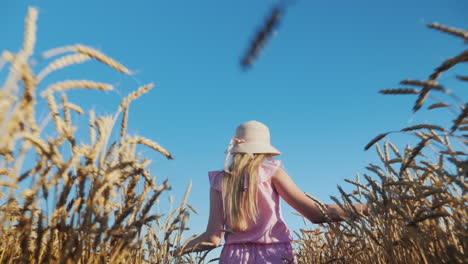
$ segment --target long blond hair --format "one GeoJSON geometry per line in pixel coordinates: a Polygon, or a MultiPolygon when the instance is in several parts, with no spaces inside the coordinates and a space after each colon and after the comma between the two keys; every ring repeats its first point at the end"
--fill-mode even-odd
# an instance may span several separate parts
{"type": "Polygon", "coordinates": [[[269,157],[269,154],[255,154],[235,153],[233,155],[229,173],[225,173],[222,183],[222,196],[224,212],[224,215],[228,218],[229,228],[236,231],[245,231],[248,227],[249,220],[255,223],[258,213],[256,192],[258,173],[258,168],[265,158],[269,157]],[[248,186],[246,190],[243,189],[246,184],[248,186]]]}

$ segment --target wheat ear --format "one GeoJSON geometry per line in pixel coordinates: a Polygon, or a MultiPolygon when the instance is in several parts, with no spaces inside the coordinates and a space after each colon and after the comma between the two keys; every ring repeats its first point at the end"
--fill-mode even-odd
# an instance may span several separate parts
{"type": "Polygon", "coordinates": [[[431,80],[433,79],[427,81],[425,80],[412,80],[408,79],[400,82],[400,84],[416,86],[425,87],[436,90],[440,90],[441,91],[445,89],[440,85],[435,83],[435,80],[431,80]]]}
{"type": "Polygon", "coordinates": [[[36,40],[36,33],[37,29],[36,24],[38,13],[37,9],[30,7],[29,6],[27,16],[25,22],[25,30],[24,37],[23,48],[22,52],[28,57],[33,54],[34,47],[36,40]]]}
{"type": "MultiPolygon", "coordinates": [[[[14,54],[11,52],[6,50],[2,52],[2,54],[1,59],[7,62],[13,62],[15,58],[15,54],[14,54]]],[[[0,69],[2,68],[1,66],[0,69]]]]}
{"type": "Polygon", "coordinates": [[[397,94],[418,94],[419,92],[419,90],[415,89],[406,89],[401,88],[403,89],[390,89],[380,90],[379,93],[384,94],[396,95],[397,94]]]}
{"type": "Polygon", "coordinates": [[[96,119],[95,116],[95,112],[91,110],[89,112],[89,125],[90,141],[91,145],[94,145],[96,138],[95,123],[96,119]]]}
{"type": "Polygon", "coordinates": [[[441,131],[446,131],[442,127],[430,124],[419,124],[417,125],[416,125],[408,127],[401,129],[401,131],[405,132],[417,130],[422,129],[429,129],[441,131]]]}
{"type": "Polygon", "coordinates": [[[431,23],[433,24],[428,24],[427,27],[434,29],[450,34],[454,36],[460,37],[463,38],[468,44],[468,31],[450,27],[444,26],[437,23],[431,23]]]}
{"type": "Polygon", "coordinates": [[[458,117],[454,120],[453,125],[451,128],[451,132],[453,133],[462,123],[465,118],[468,117],[468,103],[466,103],[458,117]]]}
{"type": "Polygon", "coordinates": [[[132,74],[131,71],[126,68],[126,67],[114,60],[100,52],[92,48],[82,45],[76,45],[72,47],[72,49],[82,54],[87,55],[111,67],[120,72],[130,75],[132,74]]]}
{"type": "Polygon", "coordinates": [[[125,109],[124,107],[124,111],[121,124],[120,139],[120,145],[124,144],[123,143],[124,137],[125,137],[125,133],[127,125],[128,115],[129,109],[127,106],[125,109]]]}
{"type": "Polygon", "coordinates": [[[60,118],[58,110],[58,107],[55,101],[53,94],[49,93],[47,94],[46,95],[46,100],[50,110],[50,114],[52,115],[56,129],[59,133],[63,131],[63,120],[60,118]]]}
{"type": "Polygon", "coordinates": [[[390,133],[383,133],[381,134],[380,134],[370,141],[364,148],[366,150],[367,150],[373,145],[389,134],[390,133]]]}
{"type": "Polygon", "coordinates": [[[445,103],[441,102],[442,103],[436,103],[429,106],[428,107],[429,111],[430,110],[437,108],[447,107],[451,105],[445,103]]]}
{"type": "Polygon", "coordinates": [[[10,178],[14,177],[13,173],[12,175],[13,169],[9,168],[0,168],[0,175],[4,175],[10,177],[10,178]]]}
{"type": "Polygon", "coordinates": [[[70,89],[77,88],[93,89],[106,91],[114,89],[113,88],[113,86],[109,84],[85,80],[67,80],[50,85],[46,90],[41,93],[41,96],[45,97],[48,93],[55,92],[65,91],[70,89]]]}
{"type": "Polygon", "coordinates": [[[40,81],[46,76],[52,72],[66,67],[75,64],[83,63],[84,62],[91,59],[91,57],[87,55],[78,53],[76,54],[72,54],[61,57],[57,59],[52,62],[37,75],[38,82],[39,81],[40,81]]]}
{"type": "Polygon", "coordinates": [[[435,69],[434,73],[431,74],[430,78],[433,80],[439,78],[442,73],[448,70],[457,64],[463,62],[467,62],[468,60],[468,50],[465,50],[465,51],[454,57],[448,59],[442,63],[439,67],[435,69]]]}
{"type": "Polygon", "coordinates": [[[77,105],[73,104],[74,103],[67,102],[64,106],[64,108],[66,108],[74,111],[79,114],[83,114],[83,112],[82,108],[77,105]]]}
{"type": "Polygon", "coordinates": [[[36,77],[32,73],[32,71],[28,64],[23,64],[21,75],[24,85],[24,92],[23,97],[20,104],[23,109],[25,116],[26,121],[28,122],[31,128],[35,133],[39,128],[36,122],[35,115],[35,108],[34,106],[36,102],[35,96],[35,92],[37,85],[37,81],[36,77]]]}
{"type": "Polygon", "coordinates": [[[130,103],[134,100],[138,98],[142,95],[146,93],[154,87],[154,84],[150,83],[152,84],[149,84],[142,86],[135,91],[129,94],[122,102],[119,106],[119,111],[129,106],[130,103]]]}
{"type": "Polygon", "coordinates": [[[49,153],[50,151],[48,146],[46,142],[45,142],[38,136],[34,134],[30,133],[24,133],[20,136],[26,140],[30,141],[34,145],[44,154],[49,153]]]}
{"type": "Polygon", "coordinates": [[[157,143],[149,139],[143,137],[137,136],[130,138],[125,142],[128,144],[140,144],[145,145],[159,152],[165,156],[169,159],[173,159],[173,156],[165,149],[157,143]]]}

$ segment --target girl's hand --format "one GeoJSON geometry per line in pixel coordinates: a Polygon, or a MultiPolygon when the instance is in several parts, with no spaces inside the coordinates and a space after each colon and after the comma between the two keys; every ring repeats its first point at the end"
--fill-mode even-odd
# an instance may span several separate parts
{"type": "MultiPolygon", "coordinates": [[[[319,208],[315,202],[311,199],[296,185],[285,171],[280,167],[271,178],[272,183],[279,194],[286,202],[313,223],[323,223],[329,221],[341,221],[350,216],[347,213],[337,205],[333,204],[326,204],[324,208],[319,208]],[[326,210],[327,217],[322,213],[322,209],[326,210]]],[[[368,216],[367,204],[362,203],[353,205],[357,212],[368,216]]]]}

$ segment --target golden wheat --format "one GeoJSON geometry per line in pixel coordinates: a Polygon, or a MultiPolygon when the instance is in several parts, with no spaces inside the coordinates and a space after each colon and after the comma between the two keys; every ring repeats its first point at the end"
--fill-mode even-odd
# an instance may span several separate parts
{"type": "Polygon", "coordinates": [[[40,94],[44,97],[53,92],[58,92],[65,91],[71,89],[77,88],[80,89],[84,88],[85,89],[93,89],[97,90],[106,91],[113,90],[113,86],[109,84],[96,82],[87,80],[69,80],[65,81],[62,81],[51,85],[45,90],[40,94]]]}
{"type": "MultiPolygon", "coordinates": [[[[112,141],[112,130],[116,115],[104,116],[96,115],[94,111],[89,111],[89,143],[76,137],[77,127],[73,127],[73,114],[80,114],[84,112],[81,107],[68,101],[65,91],[74,88],[106,90],[112,89],[111,85],[84,80],[59,82],[51,85],[43,92],[53,124],[48,127],[48,137],[42,131],[47,124],[48,117],[40,127],[36,124],[36,93],[42,79],[57,70],[94,58],[124,73],[130,74],[129,70],[111,58],[91,48],[80,45],[63,47],[46,52],[43,57],[47,58],[71,51],[79,52],[64,56],[52,62],[35,76],[27,60],[34,52],[37,10],[30,7],[26,20],[25,37],[22,50],[15,54],[3,52],[2,59],[10,65],[10,73],[0,91],[1,104],[0,123],[2,127],[0,141],[0,234],[0,263],[127,263],[155,263],[182,262],[195,263],[190,256],[171,256],[168,252],[179,243],[185,230],[189,215],[187,200],[190,184],[187,190],[182,204],[161,223],[162,214],[153,214],[153,206],[162,194],[171,188],[166,181],[159,185],[146,167],[150,164],[149,160],[141,159],[136,153],[136,144],[143,144],[171,158],[171,154],[154,141],[143,137],[123,138],[119,148],[116,140],[108,147],[107,143],[112,141]],[[154,234],[143,242],[140,234],[154,234]],[[55,92],[61,92],[60,103],[55,100],[55,92]],[[31,182],[26,189],[22,182],[31,182]],[[49,207],[50,211],[43,209],[46,203],[49,207]],[[33,152],[26,155],[31,146],[33,152]],[[31,168],[22,168],[24,163],[31,168]],[[140,192],[139,185],[145,186],[140,192]]],[[[125,105],[127,119],[129,103],[152,88],[152,83],[132,93],[121,105],[125,105]]]]}
{"type": "Polygon", "coordinates": [[[52,62],[37,75],[37,79],[40,81],[45,77],[52,72],[62,69],[68,66],[77,64],[85,62],[92,58],[89,56],[84,54],[76,53],[78,54],[73,54],[64,56],[60,58],[59,58],[52,62]]]}
{"type": "Polygon", "coordinates": [[[77,52],[91,57],[115,69],[116,70],[129,75],[131,74],[130,70],[129,70],[124,66],[111,58],[100,52],[92,48],[82,45],[78,45],[71,47],[71,49],[77,52]]]}
{"type": "MultiPolygon", "coordinates": [[[[452,263],[468,263],[466,248],[466,220],[468,216],[466,205],[468,198],[465,194],[468,187],[464,179],[468,173],[467,152],[467,142],[459,139],[464,138],[460,134],[467,122],[467,105],[463,102],[450,129],[428,123],[415,125],[401,129],[400,131],[420,137],[421,141],[412,149],[408,144],[402,153],[390,142],[385,142],[383,152],[376,143],[389,134],[399,132],[393,131],[378,135],[364,147],[368,149],[375,144],[377,153],[384,165],[381,167],[372,163],[366,168],[377,176],[377,180],[365,173],[366,184],[346,179],[358,189],[348,194],[338,187],[343,202],[335,198],[331,198],[352,216],[351,198],[358,201],[365,197],[370,211],[368,216],[335,224],[327,224],[320,227],[295,233],[298,238],[296,242],[299,263],[452,263]],[[392,148],[393,156],[388,150],[392,148]]],[[[429,76],[429,81],[404,80],[403,84],[422,86],[420,94],[416,101],[415,110],[419,109],[428,96],[430,89],[442,90],[442,86],[436,86],[434,81],[441,73],[464,60],[459,57],[455,59],[450,59],[429,76]]],[[[467,30],[460,30],[432,24],[431,27],[464,38],[468,35],[467,30]]],[[[428,109],[449,106],[444,102],[439,102],[428,109]]],[[[392,91],[384,94],[400,94],[392,91]]]]}

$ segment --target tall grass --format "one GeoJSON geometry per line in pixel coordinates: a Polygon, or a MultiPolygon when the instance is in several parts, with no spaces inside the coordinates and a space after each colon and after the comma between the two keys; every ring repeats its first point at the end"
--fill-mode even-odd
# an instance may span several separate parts
{"type": "MultiPolygon", "coordinates": [[[[303,229],[296,233],[298,254],[300,263],[451,263],[468,263],[468,202],[466,177],[468,176],[467,146],[468,142],[468,104],[437,81],[441,75],[459,63],[468,62],[468,51],[463,51],[458,55],[445,61],[430,74],[428,80],[405,80],[400,83],[410,87],[390,90],[381,90],[380,93],[388,95],[405,94],[417,94],[413,110],[418,111],[426,104],[430,94],[435,93],[446,94],[453,102],[437,101],[426,107],[431,111],[451,111],[454,115],[448,127],[429,123],[420,124],[378,135],[365,146],[366,150],[374,146],[381,161],[381,165],[369,164],[363,180],[345,180],[355,186],[355,191],[346,194],[340,187],[342,201],[331,197],[348,212],[351,217],[342,223],[329,223],[320,227],[303,229]],[[419,142],[414,147],[406,146],[402,151],[390,142],[378,143],[391,133],[404,133],[418,138],[419,142]],[[368,202],[370,215],[366,217],[355,218],[359,213],[352,210],[350,204],[354,202],[368,202]]],[[[432,24],[428,26],[461,38],[468,44],[468,31],[432,24]]],[[[466,83],[467,76],[456,76],[459,80],[466,83]]],[[[434,120],[438,123],[445,120],[434,120]]]]}
{"type": "Polygon", "coordinates": [[[0,263],[176,263],[180,262],[195,263],[194,257],[172,257],[169,253],[173,247],[180,246],[191,209],[187,199],[190,189],[189,184],[182,203],[166,216],[155,212],[154,206],[170,187],[167,181],[157,181],[147,168],[151,161],[137,155],[136,145],[144,145],[172,160],[171,154],[159,144],[147,138],[127,135],[126,130],[130,103],[153,88],[153,83],[143,86],[128,95],[117,108],[116,114],[99,116],[92,111],[87,112],[89,123],[89,142],[76,137],[77,128],[72,121],[72,115],[85,115],[85,111],[77,104],[68,100],[67,91],[73,89],[113,90],[113,85],[86,80],[66,80],[47,86],[38,97],[38,88],[46,76],[71,65],[96,60],[124,74],[130,75],[131,71],[118,62],[99,51],[83,45],[74,45],[53,49],[42,54],[43,59],[52,60],[48,66],[36,73],[29,62],[35,47],[37,10],[31,7],[27,14],[23,46],[18,53],[3,51],[1,65],[9,65],[9,72],[0,92],[0,263]],[[40,99],[47,103],[49,116],[44,120],[36,119],[36,105],[40,99]],[[119,137],[114,140],[112,133],[117,121],[121,120],[119,137]],[[53,133],[46,137],[43,132],[46,126],[52,127],[53,133]]]}
{"type": "MultiPolygon", "coordinates": [[[[162,146],[148,138],[128,135],[126,131],[130,105],[135,100],[152,89],[152,84],[144,85],[128,95],[118,106],[115,114],[99,116],[93,111],[86,111],[67,98],[67,90],[75,89],[113,90],[113,85],[86,80],[65,80],[48,86],[37,96],[41,81],[49,75],[71,65],[95,60],[123,74],[131,75],[131,71],[118,62],[97,50],[83,45],[75,45],[57,48],[41,53],[44,59],[51,60],[49,65],[36,72],[29,62],[35,48],[37,10],[31,7],[27,14],[23,46],[18,53],[3,51],[0,64],[9,65],[9,73],[0,91],[0,263],[203,263],[208,254],[179,256],[171,256],[170,251],[177,247],[183,247],[184,233],[191,212],[197,213],[188,203],[189,184],[182,203],[165,216],[154,210],[162,195],[171,189],[167,181],[158,182],[147,168],[150,162],[136,153],[137,145],[147,146],[172,160],[172,155],[162,146]],[[77,136],[72,116],[86,114],[89,121],[89,140],[85,142],[77,136]],[[39,99],[47,103],[49,116],[44,120],[37,120],[36,109],[39,99]],[[43,129],[48,126],[53,128],[53,134],[46,137],[43,129]],[[117,139],[111,133],[119,120],[117,139]]],[[[460,63],[468,61],[467,50],[440,65],[426,80],[405,80],[400,83],[406,88],[379,91],[383,94],[417,94],[413,108],[415,112],[423,107],[432,93],[448,93],[454,102],[437,101],[426,107],[432,111],[450,110],[455,114],[448,128],[437,124],[424,123],[378,135],[365,148],[375,147],[382,164],[370,164],[362,179],[346,180],[357,188],[352,193],[345,193],[340,187],[341,199],[333,198],[351,216],[342,223],[329,223],[316,228],[303,229],[297,232],[296,248],[300,263],[467,263],[468,238],[466,179],[468,170],[467,155],[468,105],[437,81],[441,74],[460,63]],[[419,144],[400,150],[390,142],[377,144],[390,133],[405,133],[419,138],[419,144]],[[368,202],[370,215],[364,218],[350,206],[352,202],[368,202]]],[[[277,19],[274,12],[271,22],[254,42],[249,59],[253,58],[277,19]]],[[[432,24],[428,26],[443,31],[468,41],[468,31],[432,24]]],[[[462,82],[467,82],[468,76],[456,76],[462,82]]]]}

